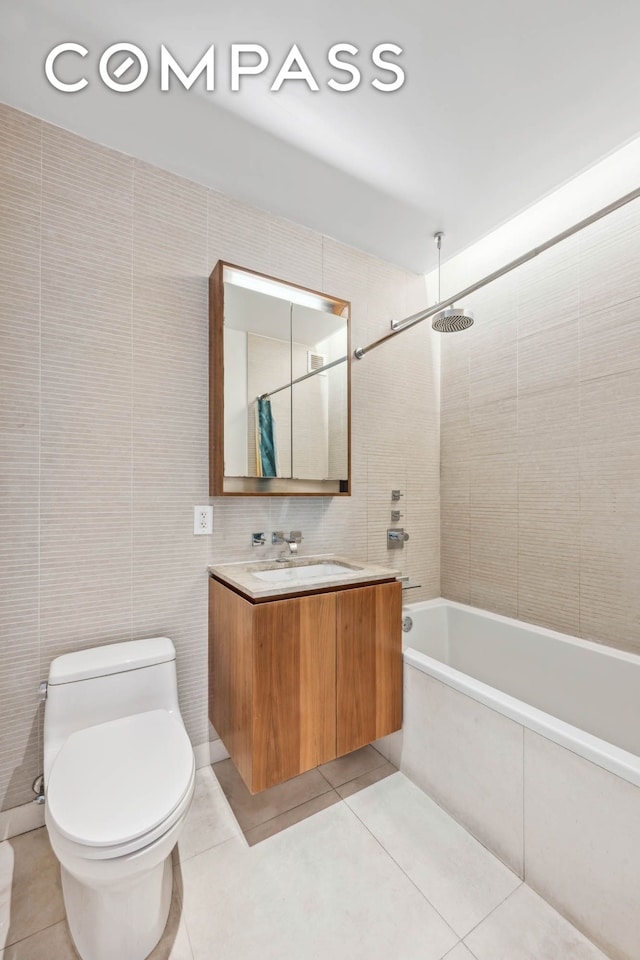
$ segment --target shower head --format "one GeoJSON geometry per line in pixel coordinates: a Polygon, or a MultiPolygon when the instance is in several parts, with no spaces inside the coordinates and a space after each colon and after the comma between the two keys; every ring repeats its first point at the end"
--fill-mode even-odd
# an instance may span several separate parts
{"type": "MultiPolygon", "coordinates": [[[[442,333],[459,332],[470,327],[474,322],[473,312],[469,311],[465,312],[463,308],[458,309],[454,306],[450,306],[437,313],[432,319],[432,330],[442,333]]],[[[440,284],[441,266],[441,247],[444,234],[442,231],[437,231],[434,235],[438,253],[438,302],[441,298],[440,284]]]]}
{"type": "Polygon", "coordinates": [[[432,328],[436,331],[442,333],[458,332],[466,329],[473,325],[474,321],[473,313],[462,308],[450,307],[441,311],[435,315],[432,321],[432,328]]]}

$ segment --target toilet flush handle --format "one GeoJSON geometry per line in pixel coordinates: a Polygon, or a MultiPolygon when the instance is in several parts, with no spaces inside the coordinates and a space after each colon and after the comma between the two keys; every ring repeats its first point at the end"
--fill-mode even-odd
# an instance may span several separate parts
{"type": "Polygon", "coordinates": [[[37,701],[40,703],[44,702],[47,698],[48,685],[47,681],[42,681],[39,685],[38,692],[38,696],[37,701]]]}

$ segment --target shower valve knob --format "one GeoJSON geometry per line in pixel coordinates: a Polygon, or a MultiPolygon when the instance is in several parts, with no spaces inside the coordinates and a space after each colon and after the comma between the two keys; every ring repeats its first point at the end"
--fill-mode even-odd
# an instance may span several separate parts
{"type": "Polygon", "coordinates": [[[388,549],[402,549],[405,542],[409,540],[409,534],[405,532],[403,528],[397,527],[399,528],[387,528],[387,545],[388,549]]]}

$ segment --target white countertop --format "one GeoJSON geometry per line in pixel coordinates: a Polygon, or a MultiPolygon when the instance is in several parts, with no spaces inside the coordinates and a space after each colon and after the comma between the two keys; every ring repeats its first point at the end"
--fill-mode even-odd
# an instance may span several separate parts
{"type": "Polygon", "coordinates": [[[274,559],[217,564],[208,567],[210,574],[252,600],[259,600],[294,594],[310,593],[328,589],[395,579],[400,575],[400,571],[361,561],[332,554],[326,555],[304,556],[282,562],[274,559]],[[315,564],[330,564],[344,565],[347,569],[344,573],[322,575],[297,579],[293,578],[281,582],[265,581],[255,576],[255,572],[293,568],[315,564]]]}

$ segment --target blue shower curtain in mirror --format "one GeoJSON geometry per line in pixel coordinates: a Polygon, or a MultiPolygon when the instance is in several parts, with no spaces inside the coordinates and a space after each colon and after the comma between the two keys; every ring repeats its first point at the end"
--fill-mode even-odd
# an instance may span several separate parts
{"type": "Polygon", "coordinates": [[[277,477],[277,458],[275,432],[275,425],[272,413],[270,400],[258,397],[257,404],[256,429],[256,451],[257,475],[263,477],[277,477]]]}

